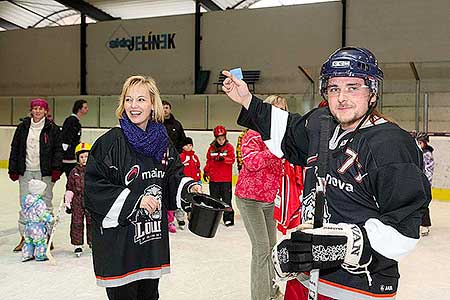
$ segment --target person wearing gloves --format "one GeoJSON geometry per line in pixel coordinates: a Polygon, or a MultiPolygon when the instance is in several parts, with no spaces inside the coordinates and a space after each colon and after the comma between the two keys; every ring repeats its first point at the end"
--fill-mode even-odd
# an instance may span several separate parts
{"type": "Polygon", "coordinates": [[[78,163],[71,171],[66,185],[65,200],[66,212],[71,214],[71,221],[70,232],[71,244],[74,245],[74,254],[78,257],[82,254],[84,241],[84,220],[86,220],[86,227],[87,243],[90,248],[92,244],[91,225],[91,216],[84,206],[84,189],[85,169],[91,145],[87,143],[81,143],[75,147],[75,153],[78,163]]]}
{"type": "MultiPolygon", "coordinates": [[[[226,136],[227,132],[224,126],[218,125],[213,129],[214,139],[207,151],[207,159],[203,176],[205,181],[209,182],[210,195],[215,198],[223,201],[229,205],[232,209],[232,166],[235,160],[235,153],[232,144],[227,140],[226,136]]],[[[234,211],[232,210],[223,212],[223,219],[225,226],[229,227],[234,225],[234,211]]]]}
{"type": "MultiPolygon", "coordinates": [[[[62,163],[63,153],[60,140],[60,132],[59,127],[47,118],[49,111],[47,100],[40,98],[30,100],[30,117],[25,117],[17,127],[15,131],[11,146],[8,170],[9,176],[12,181],[19,181],[19,200],[29,193],[28,188],[28,182],[32,179],[41,180],[46,183],[47,187],[44,199],[48,210],[52,212],[53,187],[55,182],[60,179],[62,163]]],[[[23,236],[25,221],[21,210],[19,214],[18,226],[21,239],[18,245],[14,248],[13,252],[21,252],[24,240],[23,236]]]]}
{"type": "Polygon", "coordinates": [[[170,272],[170,260],[167,215],[167,210],[173,210],[186,206],[183,200],[189,192],[202,192],[201,186],[194,180],[183,175],[183,165],[180,161],[178,152],[170,141],[163,123],[164,117],[160,93],[153,78],[141,76],[131,76],[124,83],[116,112],[121,126],[113,128],[97,139],[91,149],[86,167],[85,182],[85,206],[92,216],[92,247],[94,270],[98,286],[105,287],[108,299],[159,299],[158,285],[161,276],[170,272]]]}
{"type": "Polygon", "coordinates": [[[367,49],[358,47],[343,47],[332,53],[322,66],[320,74],[320,95],[328,101],[329,106],[314,109],[303,116],[281,110],[263,102],[250,93],[245,82],[224,71],[226,78],[223,84],[223,90],[231,99],[243,106],[237,123],[259,132],[269,149],[279,157],[284,157],[293,164],[305,167],[304,189],[302,203],[302,227],[291,234],[290,238],[281,241],[274,247],[273,258],[277,273],[283,277],[293,276],[301,283],[298,294],[303,294],[303,299],[308,299],[308,289],[320,299],[352,300],[357,299],[395,299],[399,283],[398,261],[414,250],[419,238],[419,229],[422,216],[431,199],[430,185],[422,170],[422,153],[414,140],[409,134],[376,110],[383,74],[373,53],[367,49]],[[313,228],[309,223],[318,219],[323,219],[323,227],[313,228]],[[318,281],[310,278],[310,270],[320,270],[318,281]],[[317,204],[319,187],[324,195],[323,206],[317,204]]]}
{"type": "Polygon", "coordinates": [[[22,198],[21,204],[23,215],[25,219],[24,236],[24,243],[22,249],[22,263],[34,259],[37,261],[43,261],[48,260],[46,255],[47,245],[47,237],[49,233],[50,225],[53,219],[52,215],[48,210],[45,202],[43,198],[47,185],[43,181],[32,179],[28,182],[28,194],[22,198]]]}

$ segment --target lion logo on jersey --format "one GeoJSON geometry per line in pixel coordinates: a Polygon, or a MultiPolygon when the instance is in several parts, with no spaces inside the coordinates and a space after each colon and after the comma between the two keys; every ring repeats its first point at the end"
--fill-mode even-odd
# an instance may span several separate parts
{"type": "Polygon", "coordinates": [[[145,209],[139,207],[141,200],[144,196],[152,196],[158,200],[161,204],[162,198],[162,188],[156,184],[152,184],[145,189],[144,192],[140,197],[135,206],[131,215],[134,215],[132,222],[135,228],[134,242],[141,244],[156,239],[161,239],[162,234],[161,233],[162,209],[157,209],[151,214],[145,209]]]}

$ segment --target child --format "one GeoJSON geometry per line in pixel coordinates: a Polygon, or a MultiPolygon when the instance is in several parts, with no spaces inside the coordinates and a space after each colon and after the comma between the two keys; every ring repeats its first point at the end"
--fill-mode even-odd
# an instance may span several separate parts
{"type": "Polygon", "coordinates": [[[22,249],[22,263],[34,259],[37,261],[43,261],[48,260],[46,255],[48,234],[50,230],[50,225],[53,219],[52,215],[47,209],[43,196],[45,190],[47,186],[43,181],[33,179],[28,182],[29,194],[23,197],[21,202],[22,212],[25,218],[24,239],[24,243],[22,249]]]}
{"type": "MultiPolygon", "coordinates": [[[[417,132],[416,139],[419,145],[423,152],[423,170],[431,186],[434,172],[434,161],[433,154],[434,148],[429,144],[429,136],[424,132],[417,132]]],[[[428,206],[422,218],[421,231],[421,236],[425,236],[429,235],[431,224],[430,212],[428,206]]]]}
{"type": "Polygon", "coordinates": [[[73,168],[69,176],[66,187],[65,200],[66,210],[68,213],[72,213],[70,230],[71,244],[75,246],[74,253],[78,258],[82,254],[83,250],[84,226],[84,217],[86,220],[87,242],[90,248],[92,246],[91,241],[91,217],[87,210],[84,207],[84,186],[85,168],[91,145],[87,143],[81,143],[75,147],[75,155],[77,159],[78,165],[73,168]]]}
{"type": "Polygon", "coordinates": [[[193,141],[191,137],[186,137],[183,144],[183,150],[180,156],[181,161],[184,165],[184,174],[189,177],[197,181],[201,184],[200,172],[200,161],[198,157],[193,149],[193,141]]]}
{"type": "MultiPolygon", "coordinates": [[[[211,143],[207,153],[207,161],[204,170],[204,177],[205,181],[210,181],[209,185],[210,195],[215,198],[220,199],[232,207],[231,199],[232,195],[232,167],[235,157],[234,147],[230,144],[226,138],[226,128],[220,125],[215,127],[213,131],[215,139],[211,143]]],[[[223,213],[223,219],[225,226],[234,226],[234,211],[232,210],[223,213]]]]}
{"type": "MultiPolygon", "coordinates": [[[[195,180],[201,185],[200,170],[200,161],[198,157],[193,150],[193,141],[191,137],[186,137],[183,142],[182,152],[180,155],[180,160],[184,165],[184,169],[183,171],[185,175],[190,177],[195,180]]],[[[176,233],[176,227],[174,223],[174,211],[168,211],[169,232],[176,233]]],[[[175,216],[181,229],[185,222],[184,220],[185,214],[181,209],[175,210],[175,216]]]]}

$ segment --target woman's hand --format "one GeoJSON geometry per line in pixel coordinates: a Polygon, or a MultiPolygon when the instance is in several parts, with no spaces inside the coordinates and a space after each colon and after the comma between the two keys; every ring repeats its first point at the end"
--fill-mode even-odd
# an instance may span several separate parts
{"type": "Polygon", "coordinates": [[[149,214],[151,214],[157,210],[160,210],[161,208],[161,203],[159,200],[152,196],[148,195],[142,197],[140,205],[140,208],[143,208],[147,210],[149,214]]]}
{"type": "Polygon", "coordinates": [[[249,90],[247,84],[242,80],[238,79],[234,76],[229,72],[229,71],[225,70],[221,73],[227,77],[223,82],[222,90],[226,93],[229,98],[235,102],[239,103],[247,109],[248,109],[251,101],[252,95],[249,90]]]}
{"type": "Polygon", "coordinates": [[[192,186],[189,191],[191,193],[203,193],[202,186],[198,184],[196,184],[192,186]]]}

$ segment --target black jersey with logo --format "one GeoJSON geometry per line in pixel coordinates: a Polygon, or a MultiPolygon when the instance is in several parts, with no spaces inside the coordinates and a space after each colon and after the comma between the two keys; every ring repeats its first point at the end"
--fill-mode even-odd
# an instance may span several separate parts
{"type": "Polygon", "coordinates": [[[168,151],[161,162],[155,162],[150,158],[133,151],[120,128],[113,128],[98,139],[93,146],[90,152],[86,168],[85,183],[85,206],[91,213],[93,222],[92,231],[94,269],[98,285],[105,287],[111,287],[120,286],[140,279],[159,278],[163,274],[170,272],[170,261],[167,216],[167,210],[174,210],[181,207],[181,198],[187,192],[187,188],[196,183],[190,178],[183,175],[183,165],[174,146],[170,142],[168,151]],[[151,195],[160,200],[162,209],[157,211],[150,215],[146,210],[139,208],[140,200],[145,195],[151,195]]]}
{"type": "MultiPolygon", "coordinates": [[[[415,142],[406,131],[380,117],[367,121],[356,133],[352,130],[344,131],[333,118],[331,122],[329,141],[328,171],[326,175],[326,201],[324,211],[324,222],[357,224],[363,229],[364,241],[364,268],[349,271],[343,268],[320,270],[319,293],[337,299],[395,299],[398,283],[398,260],[413,250],[419,238],[419,227],[421,223],[421,217],[431,198],[430,186],[422,171],[422,153],[415,142]]],[[[284,156],[288,161],[305,167],[305,178],[302,205],[302,223],[313,219],[316,190],[319,142],[320,134],[320,116],[330,114],[327,107],[316,109],[304,116],[283,111],[261,101],[254,96],[248,110],[243,108],[238,120],[238,124],[258,131],[269,148],[274,154],[280,157],[284,156]]],[[[308,285],[308,275],[302,274],[297,278],[304,284],[308,285]]]]}

